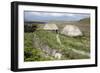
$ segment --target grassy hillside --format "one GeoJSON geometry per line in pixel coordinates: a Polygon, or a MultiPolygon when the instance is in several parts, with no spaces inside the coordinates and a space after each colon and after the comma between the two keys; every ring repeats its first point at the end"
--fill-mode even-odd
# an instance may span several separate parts
{"type": "Polygon", "coordinates": [[[90,24],[90,18],[85,18],[83,19],[82,19],[78,22],[86,24],[90,24]]]}
{"type": "Polygon", "coordinates": [[[77,22],[76,24],[84,34],[84,35],[89,36],[90,36],[90,25],[91,27],[90,22],[90,18],[87,18],[83,19],[77,22]]]}
{"type": "MultiPolygon", "coordinates": [[[[57,22],[55,21],[55,25],[56,24],[60,31],[67,25],[69,25],[69,24],[78,26],[81,31],[82,31],[83,35],[84,36],[71,37],[65,36],[59,33],[59,34],[54,31],[47,31],[43,30],[44,24],[35,24],[33,25],[38,25],[38,28],[32,32],[25,32],[24,35],[24,61],[45,61],[54,60],[58,60],[60,59],[55,58],[52,54],[52,51],[55,50],[62,54],[62,58],[61,56],[60,60],[64,60],[81,59],[86,59],[90,58],[90,18],[86,18],[84,19],[83,19],[77,22],[57,22]],[[44,50],[50,51],[50,53],[46,52],[44,50]],[[59,42],[60,40],[60,44],[59,42]]],[[[54,22],[48,22],[50,23],[54,23],[54,22]]]]}
{"type": "Polygon", "coordinates": [[[44,44],[48,45],[51,49],[51,50],[55,49],[61,52],[62,56],[61,60],[65,60],[78,59],[86,59],[90,57],[84,54],[86,53],[86,54],[88,53],[89,55],[90,51],[90,47],[89,47],[90,45],[89,40],[90,42],[89,37],[89,36],[73,37],[69,37],[59,34],[59,38],[61,42],[62,45],[60,45],[57,41],[57,37],[56,39],[57,34],[56,32],[46,31],[42,30],[40,31],[36,31],[32,33],[25,33],[24,38],[25,36],[25,38],[24,42],[25,40],[24,49],[25,47],[24,56],[25,56],[24,60],[27,61],[40,61],[53,60],[57,60],[54,56],[50,55],[46,57],[44,56],[47,55],[43,50],[39,49],[41,47],[37,48],[34,46],[37,46],[32,43],[34,43],[33,41],[33,37],[36,36],[35,38],[36,38],[40,39],[35,42],[39,42],[39,44],[44,44]]]}

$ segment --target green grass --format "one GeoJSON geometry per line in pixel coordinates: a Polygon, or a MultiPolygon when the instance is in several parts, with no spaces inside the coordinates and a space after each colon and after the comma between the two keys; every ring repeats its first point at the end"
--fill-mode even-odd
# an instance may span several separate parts
{"type": "MultiPolygon", "coordinates": [[[[89,37],[85,36],[75,37],[71,37],[65,36],[60,34],[60,36],[59,34],[62,44],[67,48],[72,48],[84,51],[89,52],[90,51],[89,46],[89,37]],[[88,44],[88,45],[87,46],[87,44],[88,44]]],[[[43,31],[37,31],[33,33],[37,35],[38,35],[38,36],[41,40],[43,43],[47,43],[51,48],[57,49],[61,49],[62,48],[57,41],[56,37],[56,33],[55,32],[43,31]]]]}
{"type": "Polygon", "coordinates": [[[74,48],[75,49],[84,51],[89,52],[90,51],[89,46],[89,42],[88,44],[89,40],[88,37],[84,36],[76,37],[68,37],[61,35],[60,37],[63,45],[67,48],[74,48]]]}
{"type": "Polygon", "coordinates": [[[45,31],[41,30],[42,31],[37,31],[32,34],[35,34],[39,37],[43,44],[44,42],[46,44],[53,49],[60,49],[62,47],[58,45],[60,44],[58,42],[57,44],[56,33],[54,32],[45,31]]]}
{"type": "Polygon", "coordinates": [[[33,42],[34,33],[25,33],[24,36],[24,61],[27,61],[25,62],[30,61],[39,61],[52,60],[53,58],[49,56],[45,58],[46,57],[42,56],[46,54],[41,50],[37,48],[34,47],[33,42]]]}
{"type": "Polygon", "coordinates": [[[24,46],[24,60],[27,61],[41,61],[50,60],[54,60],[56,59],[51,56],[45,57],[42,55],[46,55],[44,51],[43,53],[43,51],[39,49],[34,47],[33,42],[33,38],[35,34],[39,39],[40,43],[46,44],[52,49],[60,50],[61,51],[63,55],[61,59],[63,60],[76,59],[85,59],[90,57],[86,56],[76,53],[71,50],[72,49],[80,50],[88,53],[90,52],[90,47],[89,47],[90,45],[89,40],[90,42],[89,37],[90,36],[87,36],[83,35],[85,36],[75,37],[70,37],[59,34],[60,39],[62,44],[63,44],[63,47],[58,43],[56,37],[57,33],[55,32],[53,32],[41,30],[42,31],[36,31],[32,33],[25,33],[24,36],[24,43],[25,41],[24,46]]]}

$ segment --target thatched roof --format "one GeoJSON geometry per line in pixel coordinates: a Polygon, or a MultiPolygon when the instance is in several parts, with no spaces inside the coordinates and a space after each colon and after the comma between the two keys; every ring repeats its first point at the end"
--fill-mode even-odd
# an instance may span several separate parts
{"type": "Polygon", "coordinates": [[[63,34],[69,36],[81,36],[82,34],[81,30],[76,26],[74,25],[66,25],[61,32],[61,34],[63,34]]]}
{"type": "Polygon", "coordinates": [[[45,30],[58,30],[58,28],[56,24],[44,24],[46,25],[42,28],[45,30]]]}

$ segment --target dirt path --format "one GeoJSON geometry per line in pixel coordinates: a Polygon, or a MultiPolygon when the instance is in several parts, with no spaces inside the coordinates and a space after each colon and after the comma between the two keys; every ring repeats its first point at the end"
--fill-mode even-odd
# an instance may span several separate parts
{"type": "Polygon", "coordinates": [[[90,57],[90,54],[84,51],[73,49],[71,48],[73,52],[86,56],[90,57]]]}
{"type": "Polygon", "coordinates": [[[56,37],[57,41],[60,45],[61,47],[62,45],[62,44],[59,37],[59,34],[57,34],[56,37]]]}
{"type": "MultiPolygon", "coordinates": [[[[86,52],[81,50],[77,50],[73,48],[68,48],[70,49],[74,52],[82,55],[90,57],[90,54],[86,52]]],[[[59,46],[65,47],[61,42],[60,37],[59,39],[59,34],[57,34],[56,36],[57,42],[61,45],[59,46]]]]}

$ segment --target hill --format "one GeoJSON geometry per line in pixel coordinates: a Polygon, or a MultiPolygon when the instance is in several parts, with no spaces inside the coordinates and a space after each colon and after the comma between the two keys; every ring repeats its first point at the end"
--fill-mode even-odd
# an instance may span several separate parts
{"type": "Polygon", "coordinates": [[[86,59],[90,58],[89,55],[90,51],[89,46],[89,38],[87,36],[77,37],[69,37],[59,34],[55,33],[57,32],[50,31],[46,31],[42,30],[40,31],[36,31],[32,33],[25,33],[24,35],[25,39],[24,48],[25,49],[24,52],[24,61],[41,61],[56,60],[64,60],[79,59],[86,59]],[[56,58],[56,56],[58,53],[62,55],[61,58],[56,58]],[[59,39],[60,43],[58,41],[59,39]],[[74,42],[76,43],[73,43],[74,42]]]}
{"type": "Polygon", "coordinates": [[[85,18],[83,19],[82,19],[78,22],[81,23],[90,24],[90,18],[85,18]]]}
{"type": "Polygon", "coordinates": [[[40,61],[57,60],[64,60],[81,59],[86,59],[90,58],[89,53],[90,55],[90,18],[86,18],[82,19],[76,22],[77,21],[69,21],[71,22],[65,21],[58,21],[54,20],[56,21],[43,22],[39,21],[40,22],[36,21],[32,22],[27,22],[26,25],[37,25],[37,26],[36,30],[35,30],[31,32],[25,32],[24,35],[24,61],[40,61]],[[50,24],[54,23],[58,27],[60,31],[67,25],[73,25],[78,26],[80,30],[84,33],[84,35],[76,37],[71,37],[63,35],[54,31],[47,31],[43,30],[43,28],[46,23],[50,24]],[[37,30],[38,29],[40,30],[37,30]]]}
{"type": "Polygon", "coordinates": [[[80,28],[80,29],[86,36],[90,36],[90,18],[86,18],[82,19],[75,24],[80,28]]]}

